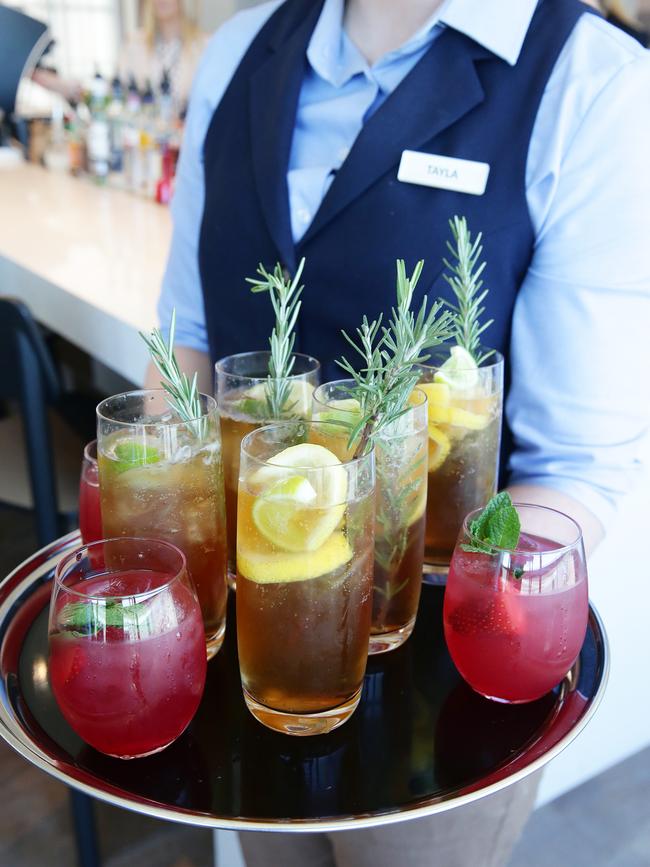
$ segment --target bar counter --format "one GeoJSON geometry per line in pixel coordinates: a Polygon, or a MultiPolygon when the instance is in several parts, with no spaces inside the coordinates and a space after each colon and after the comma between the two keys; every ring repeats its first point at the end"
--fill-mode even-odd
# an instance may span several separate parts
{"type": "Polygon", "coordinates": [[[147,361],[147,351],[137,331],[149,329],[156,324],[156,306],[171,234],[171,222],[168,208],[111,187],[99,187],[87,178],[76,178],[29,164],[0,170],[0,293],[25,300],[39,322],[56,332],[132,382],[141,383],[147,361]]]}

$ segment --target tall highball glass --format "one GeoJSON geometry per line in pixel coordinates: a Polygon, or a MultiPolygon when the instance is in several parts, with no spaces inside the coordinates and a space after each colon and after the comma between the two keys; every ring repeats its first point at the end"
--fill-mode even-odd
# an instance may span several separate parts
{"type": "Polygon", "coordinates": [[[294,353],[292,373],[288,380],[287,399],[280,418],[276,418],[270,410],[266,398],[266,386],[271,356],[269,351],[256,351],[227,356],[218,361],[215,366],[216,394],[221,420],[228,540],[228,568],[229,578],[234,587],[236,568],[237,494],[239,479],[240,442],[245,435],[262,426],[273,422],[298,418],[308,420],[311,412],[312,393],[320,380],[320,362],[309,356],[294,353]]]}
{"type": "Polygon", "coordinates": [[[466,513],[484,506],[497,491],[503,398],[503,357],[498,353],[493,354],[477,368],[447,370],[443,366],[450,356],[450,348],[445,346],[432,350],[429,363],[422,367],[419,387],[427,394],[429,447],[425,547],[425,571],[447,572],[457,536],[466,513]]]}
{"type": "Polygon", "coordinates": [[[372,610],[372,574],[374,543],[374,453],[355,460],[342,461],[316,441],[318,424],[297,422],[266,426],[247,435],[242,441],[237,533],[237,627],[240,670],[246,703],[253,716],[269,728],[292,735],[308,735],[326,733],[348,720],[359,702],[367,658],[372,610]]]}
{"type": "Polygon", "coordinates": [[[221,646],[225,631],[227,593],[226,572],[226,532],[219,418],[215,399],[200,394],[202,414],[196,420],[184,421],[170,408],[162,390],[144,390],[118,394],[98,405],[98,458],[103,530],[106,537],[133,535],[170,541],[181,549],[187,560],[188,571],[196,587],[202,611],[208,658],[214,656],[221,646]]]}
{"type": "MultiPolygon", "coordinates": [[[[410,400],[410,406],[403,416],[386,428],[377,439],[375,445],[376,501],[373,611],[369,652],[373,654],[392,650],[405,642],[412,632],[416,619],[421,589],[424,546],[428,446],[427,399],[421,390],[415,389],[410,400]]],[[[319,427],[319,441],[337,454],[342,459],[348,457],[348,425],[359,419],[359,404],[349,396],[353,380],[340,380],[321,385],[314,393],[313,420],[324,422],[319,427]]]]}

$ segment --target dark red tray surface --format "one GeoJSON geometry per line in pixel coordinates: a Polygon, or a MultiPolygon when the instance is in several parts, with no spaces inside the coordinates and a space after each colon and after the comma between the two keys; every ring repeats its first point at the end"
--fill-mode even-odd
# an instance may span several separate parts
{"type": "Polygon", "coordinates": [[[157,756],[126,762],[105,757],[83,743],[60,715],[49,686],[47,662],[47,612],[50,584],[57,559],[78,543],[78,534],[70,534],[27,560],[0,584],[0,735],[26,759],[61,780],[102,799],[141,812],[191,824],[234,829],[323,830],[374,825],[431,814],[460,805],[516,781],[544,765],[576,736],[596,709],[604,691],[608,668],[607,644],[601,622],[592,608],[586,638],[578,661],[558,689],[532,704],[504,706],[480,698],[461,680],[448,655],[442,633],[442,587],[424,585],[416,630],[401,649],[369,660],[361,703],[350,721],[330,735],[297,739],[270,732],[254,720],[244,705],[239,679],[234,624],[234,599],[230,600],[228,631],[223,649],[209,665],[206,692],[194,721],[178,741],[157,756]]]}

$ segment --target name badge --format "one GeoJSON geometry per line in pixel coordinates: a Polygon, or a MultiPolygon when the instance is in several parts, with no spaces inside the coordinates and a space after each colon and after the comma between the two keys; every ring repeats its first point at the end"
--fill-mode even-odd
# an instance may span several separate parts
{"type": "Polygon", "coordinates": [[[486,188],[490,167],[487,163],[455,158],[409,150],[403,150],[397,177],[399,181],[476,195],[483,195],[486,188]]]}

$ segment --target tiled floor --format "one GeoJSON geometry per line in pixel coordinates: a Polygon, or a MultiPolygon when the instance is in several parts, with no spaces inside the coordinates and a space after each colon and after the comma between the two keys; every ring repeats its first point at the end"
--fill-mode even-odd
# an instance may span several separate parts
{"type": "MultiPolygon", "coordinates": [[[[650,867],[650,753],[648,749],[538,811],[533,816],[514,854],[511,867],[650,867]]],[[[64,786],[28,764],[0,740],[0,791],[2,795],[0,814],[0,867],[75,867],[75,854],[71,829],[67,790],[64,786]]],[[[104,867],[209,867],[212,863],[212,841],[210,832],[147,818],[98,803],[96,808],[104,867]]],[[[0,507],[0,577],[36,548],[29,513],[0,507]]],[[[433,860],[430,867],[444,867],[433,860]]]]}
{"type": "Polygon", "coordinates": [[[616,867],[650,867],[650,748],[630,758],[534,813],[518,846],[509,867],[616,867]]]}

